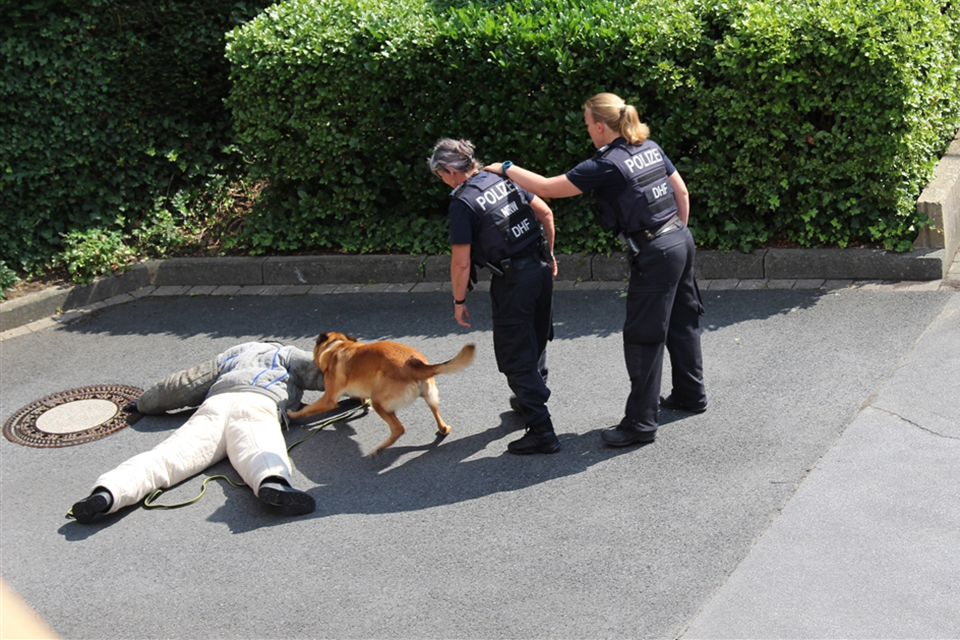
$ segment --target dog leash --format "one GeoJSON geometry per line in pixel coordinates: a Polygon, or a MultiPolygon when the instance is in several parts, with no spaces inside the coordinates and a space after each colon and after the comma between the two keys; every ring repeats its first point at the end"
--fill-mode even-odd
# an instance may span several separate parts
{"type": "Polygon", "coordinates": [[[174,504],[157,504],[153,502],[164,492],[164,489],[158,489],[144,500],[143,505],[144,509],[171,509],[178,508],[192,504],[198,501],[204,496],[207,486],[210,481],[220,479],[224,480],[232,486],[238,488],[248,486],[241,481],[235,482],[225,475],[217,475],[206,478],[203,482],[200,493],[195,497],[187,501],[174,504]]]}
{"type": "Polygon", "coordinates": [[[323,428],[338,421],[347,419],[362,411],[364,415],[369,412],[372,405],[370,400],[366,399],[358,406],[347,410],[338,415],[332,417],[310,427],[311,433],[300,440],[290,445],[287,449],[288,453],[295,447],[312,437],[323,428]]]}
{"type": "MultiPolygon", "coordinates": [[[[157,489],[144,500],[143,505],[144,509],[173,509],[183,507],[197,502],[204,496],[208,482],[215,480],[225,480],[229,485],[239,488],[247,486],[243,481],[234,481],[224,475],[215,475],[204,479],[200,493],[196,497],[180,503],[172,504],[157,504],[155,501],[166,489],[157,489]]],[[[326,419],[310,427],[311,433],[286,448],[288,453],[295,447],[312,437],[322,429],[336,422],[350,418],[360,412],[364,414],[368,413],[371,405],[370,400],[365,400],[358,406],[326,419]]]]}

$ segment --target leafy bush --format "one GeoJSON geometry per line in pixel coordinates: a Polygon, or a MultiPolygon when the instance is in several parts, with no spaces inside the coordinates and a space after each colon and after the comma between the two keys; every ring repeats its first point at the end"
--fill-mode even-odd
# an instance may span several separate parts
{"type": "Polygon", "coordinates": [[[12,288],[20,279],[14,270],[8,267],[5,261],[0,260],[0,301],[6,298],[6,290],[12,288]]]}
{"type": "Polygon", "coordinates": [[[158,196],[154,203],[131,233],[131,245],[141,257],[159,258],[188,254],[219,255],[243,250],[239,236],[248,211],[262,186],[242,177],[238,179],[223,175],[211,175],[203,182],[177,191],[172,197],[158,196]]]}
{"type": "Polygon", "coordinates": [[[907,250],[923,222],[914,205],[948,139],[958,130],[960,104],[960,38],[957,31],[958,6],[949,2],[889,0],[850,3],[834,0],[813,2],[742,2],[738,10],[720,15],[704,12],[704,20],[722,32],[713,53],[710,74],[714,79],[703,93],[703,114],[716,125],[693,153],[688,180],[693,181],[700,239],[707,243],[747,249],[775,238],[787,238],[801,246],[836,245],[842,247],[855,242],[881,243],[888,249],[907,250]]]}
{"type": "MultiPolygon", "coordinates": [[[[511,157],[525,165],[560,172],[590,153],[579,106],[587,96],[606,87],[624,92],[632,85],[663,86],[662,95],[645,97],[644,104],[665,119],[682,94],[681,87],[694,81],[689,69],[700,45],[697,22],[689,13],[625,13],[615,3],[515,2],[494,11],[484,5],[436,6],[413,0],[385,5],[372,2],[332,2],[317,6],[305,0],[293,0],[274,7],[229,36],[227,54],[233,63],[230,103],[237,123],[238,140],[260,177],[269,177],[272,186],[256,224],[249,225],[253,244],[260,252],[332,248],[356,251],[442,252],[447,250],[446,187],[430,175],[425,162],[435,139],[448,135],[473,139],[481,156],[491,161],[511,157]],[[630,58],[617,67],[618,84],[598,85],[614,57],[605,51],[634,50],[630,58]],[[626,20],[632,30],[617,26],[626,20]]],[[[572,250],[603,248],[582,201],[553,202],[564,223],[562,241],[572,250]]]]}
{"type": "Polygon", "coordinates": [[[124,240],[120,232],[112,230],[90,229],[85,231],[71,231],[64,235],[64,243],[65,249],[62,254],[62,258],[73,282],[86,283],[92,281],[96,276],[123,271],[136,254],[124,244],[124,240]]]}
{"type": "Polygon", "coordinates": [[[0,122],[4,122],[0,145],[0,255],[19,270],[30,270],[46,263],[61,250],[64,233],[93,229],[131,231],[158,196],[176,192],[181,184],[204,179],[211,172],[232,172],[238,158],[228,151],[231,123],[222,101],[228,90],[228,65],[223,56],[224,32],[252,16],[268,0],[80,0],[68,3],[49,0],[4,1],[0,33],[0,63],[4,77],[0,90],[0,122]],[[126,229],[117,228],[117,220],[127,220],[126,229]]]}
{"type": "MultiPolygon", "coordinates": [[[[447,251],[446,188],[429,174],[425,161],[433,142],[444,135],[471,138],[485,161],[509,159],[549,175],[563,172],[594,152],[584,130],[580,105],[593,93],[612,90],[637,106],[692,188],[695,235],[700,246],[747,251],[768,242],[789,242],[799,246],[877,244],[902,251],[925,222],[912,205],[945,143],[960,124],[960,4],[952,0],[869,0],[851,5],[834,0],[679,0],[671,4],[642,0],[432,0],[286,0],[228,35],[228,61],[223,57],[224,31],[245,22],[270,0],[23,0],[0,0],[5,20],[0,21],[0,123],[0,259],[13,274],[29,272],[58,259],[90,264],[64,238],[90,238],[86,247],[113,246],[124,262],[116,237],[145,256],[165,256],[195,250],[285,254],[320,250],[431,253],[447,251]],[[251,163],[248,178],[231,144],[236,140],[251,163]],[[263,184],[269,184],[252,215],[247,207],[263,184]]],[[[586,197],[554,201],[561,251],[603,252],[617,245],[593,223],[586,197]]]]}
{"type": "MultiPolygon", "coordinates": [[[[269,179],[271,186],[246,233],[255,253],[283,253],[307,250],[438,252],[446,251],[445,187],[431,177],[424,162],[435,139],[445,136],[472,138],[484,160],[508,160],[550,175],[565,171],[594,152],[583,126],[580,105],[593,93],[611,90],[636,105],[693,190],[694,231],[701,246],[747,251],[774,238],[804,246],[881,242],[889,248],[906,249],[922,221],[912,205],[947,138],[960,126],[957,74],[960,57],[960,8],[946,0],[883,0],[849,5],[832,0],[786,2],[681,0],[670,5],[648,1],[526,0],[464,3],[403,0],[387,4],[365,0],[287,0],[229,34],[227,51],[233,84],[228,102],[237,124],[237,141],[252,162],[254,178],[269,179]]],[[[554,201],[562,251],[607,251],[615,245],[592,221],[586,197],[554,201]]]]}

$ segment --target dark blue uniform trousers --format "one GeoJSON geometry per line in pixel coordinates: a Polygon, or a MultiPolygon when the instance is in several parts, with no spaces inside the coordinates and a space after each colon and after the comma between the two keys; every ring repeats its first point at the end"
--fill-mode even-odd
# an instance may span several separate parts
{"type": "Polygon", "coordinates": [[[626,404],[625,419],[642,430],[656,430],[659,424],[658,415],[665,345],[671,359],[673,398],[688,406],[698,408],[706,406],[706,394],[703,381],[700,317],[704,311],[694,276],[694,240],[685,225],[681,228],[640,244],[640,254],[632,262],[627,298],[626,318],[623,331],[625,361],[632,388],[626,404]]]}
{"type": "Polygon", "coordinates": [[[535,255],[513,261],[513,278],[494,276],[491,282],[491,292],[494,348],[499,371],[506,376],[508,384],[522,406],[522,416],[527,426],[538,425],[551,418],[546,406],[550,393],[540,369],[548,340],[552,338],[552,295],[553,289],[552,266],[544,263],[535,255]]]}

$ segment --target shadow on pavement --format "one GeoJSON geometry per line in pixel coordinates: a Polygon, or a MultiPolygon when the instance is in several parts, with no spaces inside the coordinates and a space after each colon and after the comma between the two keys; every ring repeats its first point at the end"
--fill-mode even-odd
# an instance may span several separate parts
{"type": "MultiPolygon", "coordinates": [[[[438,338],[491,330],[489,295],[483,292],[471,293],[468,300],[472,329],[462,329],[454,320],[448,292],[407,294],[363,294],[308,296],[268,296],[145,298],[119,307],[138,306],[139,322],[126,322],[127,314],[106,308],[64,327],[66,331],[80,333],[103,333],[116,336],[161,334],[182,337],[206,336],[212,339],[247,336],[251,339],[273,339],[289,344],[311,345],[316,336],[326,331],[340,331],[357,336],[361,341],[398,340],[411,337],[438,338]],[[385,331],[384,313],[396,317],[396,326],[385,331]]],[[[736,323],[765,318],[815,306],[820,298],[831,294],[826,290],[734,291],[702,291],[706,314],[703,318],[704,331],[713,330],[736,323]],[[730,304],[730,300],[749,300],[749,304],[730,304]]],[[[620,334],[624,318],[625,297],[618,291],[557,291],[554,296],[554,318],[557,338],[606,337],[620,334]]]]}
{"type": "MultiPolygon", "coordinates": [[[[522,434],[522,420],[512,412],[504,412],[498,426],[462,438],[434,436],[434,440],[426,444],[396,445],[377,455],[365,457],[354,437],[357,429],[387,429],[375,413],[328,427],[290,453],[297,470],[318,486],[307,490],[317,500],[317,511],[305,518],[321,518],[344,514],[381,514],[414,511],[478,499],[492,494],[510,492],[584,472],[591,467],[624,454],[634,453],[644,446],[613,448],[602,445],[598,430],[580,434],[559,433],[563,449],[556,455],[515,456],[506,451],[506,443],[522,434]]],[[[249,514],[234,509],[228,502],[210,520],[228,524],[235,534],[266,526],[283,525],[283,520],[251,521],[249,514]]],[[[664,412],[662,426],[684,416],[664,412]]],[[[288,441],[304,436],[293,432],[288,441]]],[[[408,441],[416,439],[417,434],[407,434],[408,441]]]]}

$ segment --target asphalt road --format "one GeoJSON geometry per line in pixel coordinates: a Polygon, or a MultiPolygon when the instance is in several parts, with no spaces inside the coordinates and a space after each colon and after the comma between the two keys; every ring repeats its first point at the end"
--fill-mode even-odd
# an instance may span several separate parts
{"type": "MultiPolygon", "coordinates": [[[[310,349],[318,332],[340,329],[367,341],[390,339],[414,346],[436,362],[452,357],[467,342],[478,343],[477,359],[465,372],[438,378],[442,413],[454,432],[438,442],[432,417],[421,400],[399,414],[409,430],[395,446],[374,459],[365,455],[384,439],[388,427],[373,413],[327,428],[292,450],[296,485],[315,496],[319,509],[306,517],[282,519],[267,511],[248,490],[212,483],[201,501],[186,508],[163,511],[134,507],[86,526],[63,518],[72,503],[86,495],[99,474],[161,441],[186,419],[183,414],[149,418],[91,444],[42,450],[0,440],[0,575],[64,638],[677,638],[718,599],[739,606],[725,589],[751,561],[807,479],[910,355],[960,293],[845,290],[705,291],[704,352],[709,410],[700,416],[664,411],[656,444],[615,450],[602,446],[598,430],[619,421],[628,389],[620,334],[624,302],[617,291],[562,291],[555,294],[556,338],[549,348],[551,410],[564,450],[553,456],[515,457],[504,450],[523,425],[506,403],[509,391],[494,362],[488,301],[483,293],[470,297],[473,329],[464,331],[453,321],[449,293],[146,298],[93,312],[76,322],[0,342],[0,420],[45,395],[77,387],[114,383],[145,388],[168,373],[196,364],[239,342],[270,338],[310,349]]],[[[200,490],[202,475],[167,492],[161,501],[187,500],[200,490]]],[[[730,618],[719,610],[699,627],[700,638],[720,635],[730,618]]],[[[760,585],[756,566],[743,582],[769,594],[777,588],[778,572],[768,572],[760,585]]],[[[298,425],[286,435],[291,444],[309,432],[298,425]]],[[[227,462],[207,470],[237,477],[227,462]]],[[[957,539],[948,527],[939,538],[957,539]]]]}

